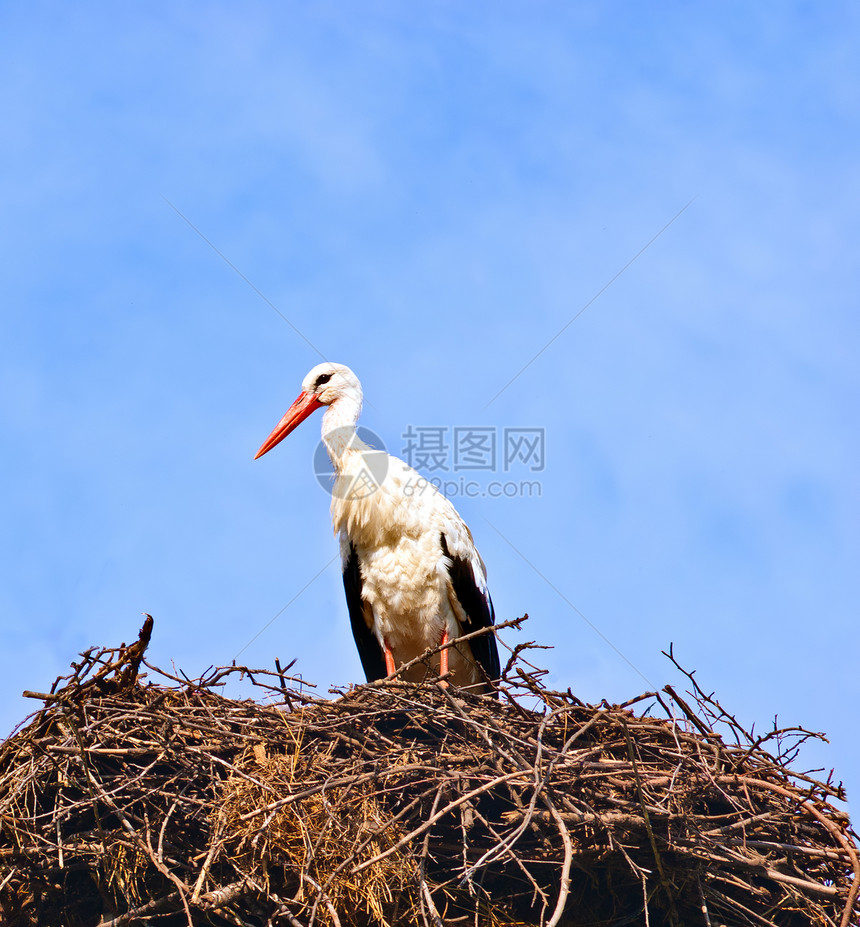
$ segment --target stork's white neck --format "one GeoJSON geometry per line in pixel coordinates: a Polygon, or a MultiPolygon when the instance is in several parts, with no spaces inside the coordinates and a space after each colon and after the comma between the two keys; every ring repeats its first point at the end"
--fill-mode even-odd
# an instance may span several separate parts
{"type": "Polygon", "coordinates": [[[322,438],[336,472],[343,472],[346,457],[351,453],[359,453],[370,448],[356,434],[356,424],[361,411],[362,399],[361,394],[355,395],[344,393],[333,403],[328,408],[323,417],[321,430],[322,438]]]}

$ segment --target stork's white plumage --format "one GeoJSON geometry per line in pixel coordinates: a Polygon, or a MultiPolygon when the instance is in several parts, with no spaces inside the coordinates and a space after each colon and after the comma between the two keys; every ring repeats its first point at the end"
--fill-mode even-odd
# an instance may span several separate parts
{"type": "MultiPolygon", "coordinates": [[[[255,459],[272,449],[317,408],[328,406],[322,421],[322,437],[336,473],[330,509],[335,532],[339,534],[345,590],[353,633],[367,680],[381,679],[429,649],[494,623],[494,612],[486,581],[486,569],[476,549],[470,531],[449,500],[405,462],[371,448],[356,435],[356,424],[361,410],[362,388],[355,374],[345,365],[323,363],[313,368],[303,380],[302,392],[263,444],[255,459]]],[[[436,667],[456,685],[490,692],[501,671],[496,642],[492,632],[441,652],[436,667]]],[[[420,680],[427,670],[420,663],[406,671],[405,679],[420,680]]]]}

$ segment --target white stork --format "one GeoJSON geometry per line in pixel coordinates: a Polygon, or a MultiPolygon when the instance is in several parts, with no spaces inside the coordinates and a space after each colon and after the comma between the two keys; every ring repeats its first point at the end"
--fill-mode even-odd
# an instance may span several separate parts
{"type": "MultiPolygon", "coordinates": [[[[426,651],[494,623],[494,611],[486,581],[486,569],[476,549],[470,531],[449,500],[403,461],[367,446],[355,433],[363,396],[359,378],[345,365],[324,363],[312,368],[301,385],[303,390],[258,451],[255,460],[272,449],[316,409],[327,406],[322,422],[322,437],[337,476],[332,491],[331,515],[335,532],[339,534],[345,592],[355,642],[368,682],[385,677],[426,651]]],[[[495,635],[489,633],[441,651],[436,658],[439,672],[460,687],[472,687],[474,691],[491,691],[501,672],[495,635]]],[[[403,675],[414,682],[423,678],[427,669],[418,662],[403,675]]]]}

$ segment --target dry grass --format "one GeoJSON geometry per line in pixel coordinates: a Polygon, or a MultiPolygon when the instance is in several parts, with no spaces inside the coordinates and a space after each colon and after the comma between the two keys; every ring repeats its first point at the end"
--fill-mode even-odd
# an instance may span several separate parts
{"type": "Polygon", "coordinates": [[[834,802],[843,799],[841,787],[792,770],[800,744],[813,734],[797,729],[752,737],[688,676],[689,692],[646,693],[624,705],[583,705],[569,692],[549,692],[521,654],[512,656],[498,700],[440,686],[388,680],[318,699],[282,673],[224,667],[199,680],[185,680],[147,665],[143,657],[152,627],[149,621],[133,646],[90,651],[45,695],[41,709],[0,748],[0,916],[11,927],[120,927],[124,925],[356,925],[565,925],[571,927],[718,925],[838,925],[854,924],[860,869],[856,835],[834,802]],[[226,678],[249,675],[262,698],[232,701],[218,693],[226,678]]]}

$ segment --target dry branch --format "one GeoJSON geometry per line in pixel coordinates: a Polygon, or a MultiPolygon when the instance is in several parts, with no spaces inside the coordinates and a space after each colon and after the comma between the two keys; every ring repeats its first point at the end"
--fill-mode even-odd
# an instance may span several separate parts
{"type": "Polygon", "coordinates": [[[391,679],[335,693],[333,700],[313,696],[278,664],[273,672],[226,666],[193,681],[159,670],[143,660],[152,620],[132,646],[90,651],[40,699],[45,703],[0,749],[0,920],[11,927],[133,927],[140,924],[364,927],[368,925],[528,925],[582,927],[605,925],[757,925],[845,927],[853,923],[860,873],[857,838],[837,803],[845,799],[840,786],[791,770],[800,743],[814,735],[800,728],[751,735],[688,675],[685,698],[669,687],[619,705],[587,706],[568,692],[549,691],[519,646],[507,668],[499,699],[452,690],[431,679],[421,685],[391,679]],[[237,677],[250,678],[261,698],[231,701],[218,690],[237,677]]]}

